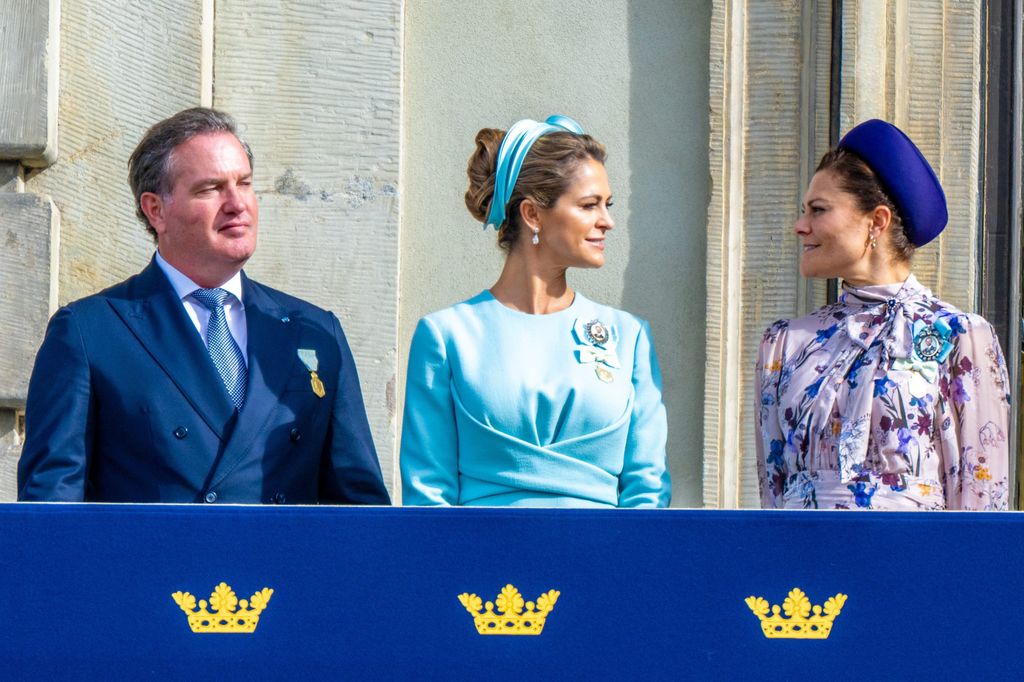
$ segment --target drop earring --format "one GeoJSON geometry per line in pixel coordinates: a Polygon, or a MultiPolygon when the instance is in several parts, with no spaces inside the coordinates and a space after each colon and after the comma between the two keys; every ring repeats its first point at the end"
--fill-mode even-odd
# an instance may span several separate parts
{"type": "Polygon", "coordinates": [[[535,246],[539,245],[540,241],[539,236],[539,228],[532,228],[533,234],[531,239],[531,243],[535,246]]]}
{"type": "Polygon", "coordinates": [[[874,250],[877,246],[877,238],[873,235],[870,240],[870,248],[874,250]]]}

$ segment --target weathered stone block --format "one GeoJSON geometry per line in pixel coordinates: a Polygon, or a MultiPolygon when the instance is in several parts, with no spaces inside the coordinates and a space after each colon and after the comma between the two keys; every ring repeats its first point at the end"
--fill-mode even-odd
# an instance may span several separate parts
{"type": "Polygon", "coordinates": [[[17,159],[28,165],[43,166],[51,164],[56,158],[57,108],[59,52],[59,0],[4,0],[0,5],[0,127],[0,159],[17,159]]]}
{"type": "Polygon", "coordinates": [[[218,0],[216,5],[214,106],[235,114],[256,154],[255,182],[260,198],[260,245],[245,271],[254,277],[338,313],[358,364],[364,400],[386,483],[391,487],[397,476],[395,385],[397,370],[398,191],[400,144],[402,3],[396,0],[313,0],[296,4],[273,0],[218,0]]]}
{"type": "Polygon", "coordinates": [[[4,333],[0,335],[0,406],[19,407],[24,404],[33,361],[44,334],[48,318],[56,308],[57,292],[56,283],[58,251],[58,211],[50,199],[40,195],[0,193],[0,318],[4,323],[4,333]]]}
{"type": "Polygon", "coordinates": [[[60,160],[50,168],[25,179],[25,192],[51,196],[60,210],[61,242],[59,301],[64,303],[92,294],[141,270],[152,256],[155,245],[136,218],[127,179],[126,163],[134,147],[151,125],[179,110],[199,104],[200,47],[202,3],[165,0],[98,2],[94,0],[61,0],[60,108],[60,160]]]}
{"type": "Polygon", "coordinates": [[[20,457],[22,440],[17,427],[19,411],[12,409],[0,408],[0,503],[16,501],[17,492],[17,464],[20,457]]]}
{"type": "Polygon", "coordinates": [[[0,192],[24,192],[24,184],[23,167],[17,161],[0,161],[0,192]]]}

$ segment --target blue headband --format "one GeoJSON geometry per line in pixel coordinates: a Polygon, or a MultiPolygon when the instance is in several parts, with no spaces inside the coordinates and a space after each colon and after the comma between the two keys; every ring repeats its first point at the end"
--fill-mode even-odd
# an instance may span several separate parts
{"type": "Polygon", "coordinates": [[[522,165],[531,146],[543,135],[556,132],[568,132],[576,134],[583,134],[583,128],[572,118],[562,115],[551,115],[543,124],[528,118],[521,120],[510,127],[503,140],[498,153],[493,198],[485,227],[493,227],[496,231],[505,220],[505,209],[514,189],[522,165]]]}

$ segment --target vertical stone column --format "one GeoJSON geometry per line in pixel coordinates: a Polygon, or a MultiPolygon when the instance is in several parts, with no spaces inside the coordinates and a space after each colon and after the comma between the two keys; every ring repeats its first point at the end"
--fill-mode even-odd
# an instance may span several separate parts
{"type": "Polygon", "coordinates": [[[16,500],[17,492],[17,465],[22,439],[22,434],[19,425],[20,412],[14,409],[0,408],[0,501],[4,502],[16,500]]]}
{"type": "Polygon", "coordinates": [[[15,160],[25,165],[44,167],[55,161],[57,150],[57,123],[56,119],[58,84],[60,0],[6,0],[0,19],[0,52],[4,65],[0,75],[0,154],[0,160],[15,160]]]}
{"type": "Polygon", "coordinates": [[[57,211],[49,197],[26,193],[0,194],[0,317],[4,322],[4,333],[0,335],[0,407],[17,408],[24,405],[32,363],[50,315],[56,308],[57,290],[56,276],[59,239],[57,211]]]}
{"type": "Polygon", "coordinates": [[[950,1],[905,2],[901,0],[844,0],[841,122],[843,132],[868,118],[883,118],[902,128],[917,144],[935,169],[946,192],[950,221],[941,238],[919,250],[914,259],[914,273],[939,296],[966,311],[978,309],[978,267],[981,151],[982,139],[981,97],[982,61],[982,4],[950,1]]]}
{"type": "Polygon", "coordinates": [[[173,0],[155,0],[145,3],[96,3],[89,0],[7,0],[13,10],[0,16],[0,56],[12,81],[0,80],[0,165],[5,158],[14,160],[14,170],[0,168],[0,317],[10,326],[0,341],[0,405],[9,410],[0,414],[0,500],[14,498],[14,469],[21,447],[17,426],[30,372],[48,318],[57,305],[90,294],[141,269],[153,252],[153,242],[136,219],[126,180],[126,159],[148,125],[178,110],[199,103],[199,9],[173,0]],[[60,128],[60,156],[56,154],[56,129],[60,128]],[[57,102],[58,64],[60,68],[60,107],[57,102]]]}
{"type": "Polygon", "coordinates": [[[784,0],[772,3],[750,0],[721,0],[714,3],[711,28],[710,145],[712,192],[708,215],[706,374],[704,424],[704,505],[714,507],[759,506],[754,461],[753,403],[756,391],[753,376],[757,348],[763,330],[776,319],[791,316],[824,302],[823,287],[802,281],[798,273],[798,242],[791,232],[802,196],[815,162],[828,146],[828,117],[831,3],[825,0],[784,0]]]}
{"type": "Polygon", "coordinates": [[[57,107],[60,1],[7,0],[0,16],[0,63],[5,64],[0,74],[0,262],[0,320],[4,320],[4,332],[0,337],[0,502],[14,499],[16,495],[16,466],[22,440],[18,417],[25,401],[32,362],[47,321],[57,302],[58,212],[48,195],[25,193],[25,166],[44,167],[56,160],[57,107]]]}
{"type": "MultiPolygon", "coordinates": [[[[827,149],[831,3],[811,0],[766,3],[740,0],[722,0],[714,5],[711,57],[711,166],[714,190],[709,211],[707,371],[705,417],[704,502],[709,507],[757,506],[752,413],[757,387],[752,385],[754,360],[760,331],[774,319],[798,315],[826,302],[819,284],[802,282],[797,273],[798,243],[787,234],[816,160],[827,149]]],[[[839,106],[841,132],[870,117],[892,121],[912,137],[933,164],[948,195],[950,224],[941,238],[918,252],[914,271],[935,293],[967,311],[977,309],[977,254],[979,237],[982,46],[981,5],[954,1],[843,0],[839,106]]]]}

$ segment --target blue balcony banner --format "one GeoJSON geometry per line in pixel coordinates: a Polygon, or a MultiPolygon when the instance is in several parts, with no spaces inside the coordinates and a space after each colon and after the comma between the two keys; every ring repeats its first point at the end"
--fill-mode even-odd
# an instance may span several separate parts
{"type": "Polygon", "coordinates": [[[1024,516],[1017,513],[869,513],[672,510],[650,511],[0,504],[0,680],[167,679],[543,680],[548,679],[1011,679],[1020,675],[1019,653],[1024,632],[1024,516]]]}

